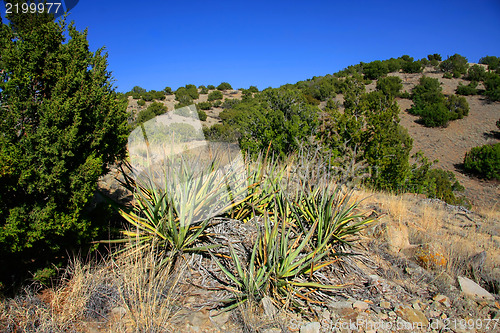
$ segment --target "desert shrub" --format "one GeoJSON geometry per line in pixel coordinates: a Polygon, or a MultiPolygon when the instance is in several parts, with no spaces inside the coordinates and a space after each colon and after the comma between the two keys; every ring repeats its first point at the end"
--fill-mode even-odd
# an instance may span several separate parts
{"type": "Polygon", "coordinates": [[[146,103],[146,101],[142,99],[141,99],[137,101],[137,104],[140,106],[144,106],[146,103]]]}
{"type": "Polygon", "coordinates": [[[399,96],[401,98],[407,99],[411,99],[411,95],[408,91],[404,91],[400,93],[399,96]]]}
{"type": "Polygon", "coordinates": [[[424,65],[424,67],[429,65],[430,63],[430,62],[427,58],[423,58],[419,60],[422,65],[423,67],[424,65]]]}
{"type": "Polygon", "coordinates": [[[207,119],[207,114],[202,110],[197,110],[199,120],[202,121],[206,121],[207,119]]]}
{"type": "Polygon", "coordinates": [[[206,86],[202,85],[197,88],[201,91],[198,93],[203,94],[208,94],[208,88],[206,86]]]}
{"type": "Polygon", "coordinates": [[[448,110],[444,104],[440,103],[431,104],[426,106],[420,113],[420,120],[423,125],[427,127],[446,127],[449,122],[449,114],[448,110]]]}
{"type": "Polygon", "coordinates": [[[481,58],[480,57],[479,63],[488,65],[488,68],[491,72],[500,68],[500,57],[492,56],[486,56],[481,58]]]}
{"type": "Polygon", "coordinates": [[[442,200],[452,205],[461,204],[465,203],[463,198],[457,197],[454,192],[463,191],[464,187],[460,184],[453,173],[453,172],[440,169],[430,169],[427,175],[427,183],[424,192],[428,197],[437,198],[442,200]]]}
{"type": "Polygon", "coordinates": [[[160,115],[166,112],[167,112],[167,108],[163,103],[157,102],[153,102],[148,106],[147,110],[150,110],[155,115],[160,115]]]}
{"type": "Polygon", "coordinates": [[[389,72],[387,64],[379,60],[377,60],[366,64],[362,63],[363,71],[364,77],[370,80],[374,80],[386,75],[389,72]]]}
{"type": "Polygon", "coordinates": [[[385,95],[389,95],[395,97],[399,96],[401,89],[403,88],[402,81],[399,77],[391,76],[387,76],[389,77],[382,78],[378,80],[376,86],[376,90],[382,91],[385,95]]]}
{"type": "Polygon", "coordinates": [[[451,95],[447,97],[445,101],[445,105],[449,112],[450,113],[449,118],[451,120],[462,119],[463,117],[468,115],[470,109],[467,101],[465,97],[453,95],[451,95]]]}
{"type": "Polygon", "coordinates": [[[442,59],[441,55],[436,53],[437,54],[429,54],[427,57],[428,60],[431,61],[435,60],[436,61],[442,61],[442,59]]]}
{"type": "Polygon", "coordinates": [[[223,91],[228,90],[232,90],[232,86],[228,83],[227,82],[223,82],[221,83],[217,86],[217,90],[223,91]]]}
{"type": "Polygon", "coordinates": [[[222,107],[225,109],[230,109],[234,107],[240,103],[241,101],[237,99],[227,99],[222,103],[222,107]]]}
{"type": "Polygon", "coordinates": [[[147,90],[139,86],[134,86],[131,91],[131,93],[138,94],[139,94],[139,95],[147,92],[147,90]]]}
{"type": "Polygon", "coordinates": [[[172,95],[173,93],[172,88],[168,86],[163,89],[165,90],[163,90],[166,95],[172,95]]]}
{"type": "Polygon", "coordinates": [[[492,145],[486,145],[478,147],[472,148],[466,155],[464,159],[464,167],[467,171],[472,172],[476,174],[481,177],[488,179],[500,179],[500,143],[492,145]]]}
{"type": "Polygon", "coordinates": [[[316,106],[320,105],[320,101],[315,98],[312,96],[308,94],[304,96],[306,100],[306,104],[307,103],[310,105],[316,106]]]}
{"type": "Polygon", "coordinates": [[[207,110],[211,109],[212,105],[212,103],[210,102],[201,102],[197,104],[197,107],[202,110],[207,110]]]}
{"type": "Polygon", "coordinates": [[[136,124],[140,124],[152,119],[156,117],[155,113],[151,110],[148,107],[147,109],[140,111],[137,116],[136,123],[136,124]]]}
{"type": "Polygon", "coordinates": [[[254,93],[258,93],[259,91],[257,87],[255,86],[250,86],[248,89],[249,92],[254,93]]]}
{"type": "Polygon", "coordinates": [[[495,179],[500,180],[500,143],[497,143],[493,145],[485,145],[478,147],[473,148],[465,155],[464,162],[464,166],[465,170],[476,174],[481,177],[488,179],[495,179]]]}
{"type": "Polygon", "coordinates": [[[189,91],[184,87],[179,87],[175,92],[175,99],[182,105],[189,105],[193,103],[193,98],[189,91]]]}
{"type": "Polygon", "coordinates": [[[26,278],[22,273],[61,263],[72,250],[88,251],[92,240],[102,236],[109,223],[99,218],[92,218],[87,206],[94,194],[99,177],[105,174],[117,158],[124,158],[126,154],[127,130],[126,104],[115,98],[111,74],[107,69],[107,57],[101,49],[91,53],[86,32],[79,32],[73,24],[67,25],[64,20],[53,21],[50,16],[46,20],[36,14],[9,14],[10,25],[0,22],[0,245],[0,281],[8,278],[7,288],[13,281],[20,282],[26,278]],[[23,27],[12,24],[18,19],[23,20],[23,27]]]}
{"type": "Polygon", "coordinates": [[[467,73],[467,70],[469,66],[466,58],[458,54],[450,56],[445,60],[440,63],[440,68],[443,72],[447,73],[451,73],[453,77],[458,78],[462,75],[467,73]]]}
{"type": "Polygon", "coordinates": [[[446,79],[451,79],[453,78],[453,74],[449,72],[445,72],[447,73],[444,73],[442,77],[446,79]]]}
{"type": "Polygon", "coordinates": [[[414,60],[414,58],[409,56],[410,55],[404,55],[400,57],[401,60],[405,62],[413,62],[414,60]]]}
{"type": "Polygon", "coordinates": [[[219,100],[223,99],[223,95],[221,91],[217,90],[216,90],[209,93],[207,99],[208,97],[208,101],[212,101],[219,100]]]}
{"type": "Polygon", "coordinates": [[[464,85],[461,83],[460,82],[456,90],[456,94],[466,96],[473,95],[477,95],[478,93],[477,88],[476,88],[478,84],[476,81],[471,81],[468,85],[464,85]]]}
{"type": "Polygon", "coordinates": [[[402,64],[402,69],[404,73],[418,73],[422,72],[423,68],[422,67],[422,63],[419,61],[407,61],[402,64]]]}
{"type": "Polygon", "coordinates": [[[226,124],[215,124],[210,127],[204,127],[203,132],[206,139],[211,141],[228,142],[237,142],[238,138],[238,133],[233,126],[226,124]]]}
{"type": "Polygon", "coordinates": [[[213,85],[207,85],[207,89],[211,90],[215,90],[217,88],[213,85]]]}
{"type": "Polygon", "coordinates": [[[402,61],[403,60],[399,59],[392,58],[388,60],[386,60],[383,62],[387,64],[388,71],[392,73],[393,72],[397,72],[401,69],[402,61]]]}
{"type": "Polygon", "coordinates": [[[216,100],[212,103],[213,107],[220,107],[222,105],[222,101],[220,100],[216,100]]]}
{"type": "Polygon", "coordinates": [[[500,75],[493,73],[487,73],[486,80],[485,78],[484,84],[486,89],[484,93],[485,97],[486,95],[490,101],[500,101],[500,75]]]}
{"type": "Polygon", "coordinates": [[[484,68],[482,66],[475,64],[468,69],[467,74],[464,78],[467,80],[471,81],[475,81],[479,82],[484,80],[486,76],[486,72],[484,68]]]}

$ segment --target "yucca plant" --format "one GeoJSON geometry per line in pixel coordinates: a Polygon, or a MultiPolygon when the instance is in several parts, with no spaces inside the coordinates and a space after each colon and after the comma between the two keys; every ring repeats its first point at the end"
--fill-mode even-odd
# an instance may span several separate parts
{"type": "Polygon", "coordinates": [[[204,236],[208,223],[212,217],[223,214],[246,199],[246,187],[233,183],[241,180],[240,169],[232,168],[223,174],[215,155],[208,163],[203,163],[199,160],[188,161],[181,156],[174,160],[167,160],[161,169],[151,170],[137,177],[133,177],[126,173],[124,185],[134,193],[134,202],[132,206],[120,209],[120,213],[133,228],[122,232],[127,237],[116,242],[125,242],[134,241],[136,249],[138,243],[149,247],[153,241],[159,246],[172,253],[206,250],[219,245],[199,245],[199,240],[204,236]]]}
{"type": "Polygon", "coordinates": [[[263,226],[255,243],[248,264],[248,269],[245,269],[244,260],[240,259],[235,250],[230,245],[231,265],[225,265],[212,254],[214,260],[229,280],[235,284],[225,287],[234,293],[234,297],[227,300],[230,304],[226,309],[235,307],[250,299],[258,301],[266,295],[270,296],[276,303],[282,305],[290,303],[294,308],[302,306],[307,302],[316,302],[308,295],[311,290],[340,288],[340,286],[322,284],[315,280],[314,272],[337,261],[327,258],[327,252],[329,238],[325,238],[324,242],[314,247],[310,247],[310,241],[314,236],[317,223],[305,234],[301,232],[294,225],[291,214],[280,212],[278,206],[287,211],[290,206],[285,195],[276,199],[286,202],[275,202],[272,214],[265,213],[263,217],[263,226]]]}
{"type": "Polygon", "coordinates": [[[323,243],[327,238],[331,246],[336,243],[344,245],[350,245],[352,241],[351,237],[357,234],[370,223],[374,220],[368,217],[363,214],[357,212],[359,201],[352,202],[352,190],[343,193],[342,187],[338,186],[332,189],[331,186],[320,186],[312,190],[304,189],[291,207],[296,221],[301,231],[305,233],[309,231],[315,223],[316,225],[313,240],[316,246],[323,243]]]}

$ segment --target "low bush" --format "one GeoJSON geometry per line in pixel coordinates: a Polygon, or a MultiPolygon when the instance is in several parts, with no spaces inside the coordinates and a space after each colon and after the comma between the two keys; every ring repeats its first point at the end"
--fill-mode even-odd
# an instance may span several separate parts
{"type": "Polygon", "coordinates": [[[228,83],[227,82],[223,82],[221,83],[217,86],[217,90],[222,90],[220,91],[228,90],[232,90],[232,86],[228,83]]]}
{"type": "Polygon", "coordinates": [[[144,106],[146,103],[146,101],[142,99],[141,99],[137,101],[137,104],[140,106],[144,106]]]}
{"type": "Polygon", "coordinates": [[[472,81],[483,81],[486,77],[486,72],[483,66],[477,65],[474,65],[468,69],[467,74],[464,78],[467,80],[472,81]]]}
{"type": "Polygon", "coordinates": [[[382,78],[378,80],[376,86],[376,90],[382,91],[385,95],[389,95],[393,97],[396,97],[400,95],[400,92],[403,87],[401,78],[393,76],[387,76],[389,77],[382,78]]]}
{"type": "Polygon", "coordinates": [[[212,101],[219,100],[223,99],[223,95],[221,91],[217,90],[215,91],[213,91],[208,94],[208,101],[212,101]]]}
{"type": "Polygon", "coordinates": [[[197,104],[197,107],[202,110],[207,110],[211,109],[212,105],[212,103],[210,102],[201,102],[197,104]]]}
{"type": "Polygon", "coordinates": [[[478,147],[473,148],[465,155],[464,162],[464,166],[465,170],[474,173],[483,178],[490,179],[495,179],[500,180],[500,143],[497,143],[493,145],[485,145],[478,147]]]}
{"type": "Polygon", "coordinates": [[[461,83],[460,82],[456,90],[456,94],[466,96],[473,95],[477,95],[478,93],[477,88],[476,88],[478,83],[475,81],[473,81],[468,84],[469,85],[464,85],[461,83]]]}

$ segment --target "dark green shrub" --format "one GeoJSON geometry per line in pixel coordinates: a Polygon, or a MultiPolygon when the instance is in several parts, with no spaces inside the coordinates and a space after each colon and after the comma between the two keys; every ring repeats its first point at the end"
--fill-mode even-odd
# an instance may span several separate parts
{"type": "Polygon", "coordinates": [[[208,97],[208,101],[212,101],[219,100],[223,99],[223,95],[221,91],[217,90],[216,90],[209,93],[207,99],[208,97]]]}
{"type": "Polygon", "coordinates": [[[222,103],[222,107],[225,109],[229,109],[232,108],[236,105],[240,103],[241,101],[237,99],[227,99],[222,103]]]}
{"type": "Polygon", "coordinates": [[[198,87],[200,91],[199,93],[202,94],[208,94],[208,88],[203,85],[202,85],[198,87]]]}
{"type": "Polygon", "coordinates": [[[202,110],[197,110],[198,114],[198,117],[200,121],[206,121],[207,117],[207,114],[202,110]]]}
{"type": "Polygon", "coordinates": [[[469,68],[467,74],[464,78],[467,80],[471,81],[475,81],[479,82],[484,80],[486,76],[486,72],[485,70],[482,66],[475,64],[469,68]]]}
{"type": "Polygon", "coordinates": [[[193,103],[193,98],[189,91],[184,87],[180,87],[176,90],[175,95],[175,99],[180,102],[178,103],[184,105],[189,105],[193,103]]]}
{"type": "Polygon", "coordinates": [[[462,75],[467,73],[467,70],[469,66],[468,63],[467,58],[464,57],[458,54],[454,54],[456,55],[450,56],[447,59],[440,63],[440,68],[443,72],[447,73],[451,73],[453,77],[459,78],[462,75]]]}
{"type": "Polygon", "coordinates": [[[159,115],[160,115],[166,112],[167,112],[167,108],[163,103],[157,102],[153,102],[148,106],[147,110],[149,110],[154,113],[152,114],[159,115]]]}
{"type": "Polygon", "coordinates": [[[248,91],[252,93],[256,93],[259,92],[258,88],[255,86],[250,86],[248,89],[248,91]]]}
{"type": "Polygon", "coordinates": [[[449,72],[445,72],[447,73],[444,73],[442,77],[446,79],[451,79],[453,78],[453,74],[449,72]]]}
{"type": "Polygon", "coordinates": [[[202,110],[207,110],[211,109],[212,105],[212,103],[208,102],[201,102],[197,104],[197,107],[202,110]]]}
{"type": "Polygon", "coordinates": [[[451,95],[446,98],[445,105],[449,111],[450,113],[449,119],[451,120],[462,119],[463,117],[468,115],[470,109],[467,101],[465,97],[453,95],[451,95]]]}
{"type": "Polygon", "coordinates": [[[11,287],[13,283],[23,282],[27,271],[35,272],[40,268],[57,265],[66,259],[69,253],[80,251],[84,256],[90,248],[95,248],[90,242],[105,236],[109,221],[90,217],[90,202],[95,192],[99,178],[106,173],[115,161],[125,157],[128,131],[126,105],[115,97],[111,73],[107,70],[107,55],[100,49],[91,53],[86,32],[79,32],[73,24],[67,25],[65,20],[52,21],[50,17],[41,23],[39,14],[22,13],[9,15],[10,24],[20,19],[25,23],[14,31],[12,25],[0,22],[0,245],[0,286],[11,287]]]}
{"type": "Polygon", "coordinates": [[[215,90],[217,88],[213,85],[207,85],[207,89],[211,90],[215,90]]]}
{"type": "Polygon", "coordinates": [[[155,113],[151,110],[148,107],[147,109],[140,111],[137,116],[136,123],[138,124],[146,122],[156,117],[155,113]]]}
{"type": "Polygon", "coordinates": [[[473,148],[465,155],[464,162],[464,166],[465,170],[474,173],[483,178],[490,179],[495,179],[500,180],[500,143],[497,143],[493,145],[486,145],[478,147],[473,148]]]}
{"type": "Polygon", "coordinates": [[[450,119],[449,111],[444,104],[440,103],[436,103],[425,106],[420,112],[420,120],[423,125],[427,127],[446,127],[450,119]]]}
{"type": "Polygon", "coordinates": [[[404,55],[399,58],[405,62],[413,62],[414,58],[409,56],[410,55],[404,55]]]}
{"type": "Polygon", "coordinates": [[[232,90],[232,86],[228,83],[227,82],[223,82],[217,86],[217,90],[223,91],[228,90],[232,90]]]}
{"type": "Polygon", "coordinates": [[[487,73],[486,80],[485,78],[484,84],[486,89],[484,93],[485,97],[486,95],[490,101],[500,101],[500,75],[493,73],[487,73]]]}
{"type": "Polygon", "coordinates": [[[222,101],[220,100],[216,100],[212,103],[213,107],[220,107],[222,105],[222,101]]]}
{"type": "Polygon", "coordinates": [[[134,86],[131,91],[131,92],[135,94],[139,94],[139,95],[147,92],[146,89],[143,88],[139,86],[134,86]]]}
{"type": "Polygon", "coordinates": [[[461,204],[465,203],[463,199],[455,196],[455,191],[463,191],[464,187],[460,184],[453,173],[453,172],[440,169],[430,169],[427,175],[428,180],[424,192],[427,196],[433,198],[437,198],[446,202],[453,205],[461,204]]]}
{"type": "Polygon", "coordinates": [[[167,86],[168,87],[163,88],[165,89],[163,90],[166,95],[172,95],[173,93],[172,88],[167,86]]]}
{"type": "Polygon", "coordinates": [[[403,88],[402,81],[399,77],[393,76],[387,76],[389,77],[382,78],[378,80],[376,86],[376,90],[382,91],[385,95],[389,95],[393,97],[395,97],[399,96],[401,89],[403,88]]]}
{"type": "Polygon", "coordinates": [[[402,69],[404,73],[418,73],[422,72],[423,68],[422,67],[422,63],[419,61],[410,62],[408,61],[409,62],[404,62],[402,66],[402,69]]]}
{"type": "Polygon", "coordinates": [[[399,96],[401,98],[407,99],[411,99],[411,95],[408,91],[404,91],[400,93],[399,96]]]}
{"type": "Polygon", "coordinates": [[[320,104],[320,101],[315,98],[312,96],[308,94],[306,95],[304,95],[306,100],[306,103],[310,105],[316,106],[320,104]]]}
{"type": "Polygon", "coordinates": [[[437,54],[429,54],[427,57],[428,60],[431,61],[435,60],[436,61],[441,61],[442,59],[441,55],[436,53],[437,54]]]}
{"type": "Polygon", "coordinates": [[[366,64],[362,63],[363,69],[363,73],[366,79],[373,80],[375,80],[383,76],[387,75],[388,71],[389,72],[387,64],[382,62],[382,61],[377,60],[366,64]]]}
{"type": "Polygon", "coordinates": [[[140,106],[144,106],[146,103],[146,101],[142,99],[141,99],[137,101],[137,104],[140,106]]]}
{"type": "Polygon", "coordinates": [[[212,141],[233,142],[237,142],[239,136],[239,132],[233,127],[227,124],[215,124],[210,127],[203,127],[203,132],[206,140],[212,141]]]}
{"type": "Polygon", "coordinates": [[[469,85],[464,85],[461,83],[460,82],[456,90],[456,92],[457,94],[466,96],[473,95],[477,95],[478,93],[477,88],[476,88],[478,83],[474,81],[473,81],[468,84],[469,85]]]}
{"type": "Polygon", "coordinates": [[[387,64],[388,71],[392,73],[393,72],[397,72],[401,69],[402,61],[401,59],[396,59],[392,58],[383,62],[387,64]]]}
{"type": "Polygon", "coordinates": [[[498,70],[500,67],[500,58],[495,56],[487,56],[480,58],[479,63],[488,65],[488,69],[491,71],[498,70]]]}

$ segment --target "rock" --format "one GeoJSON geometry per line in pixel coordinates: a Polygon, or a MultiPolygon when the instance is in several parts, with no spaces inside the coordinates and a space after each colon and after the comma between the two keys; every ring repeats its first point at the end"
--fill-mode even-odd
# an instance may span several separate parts
{"type": "Polygon", "coordinates": [[[348,309],[352,308],[352,303],[348,301],[333,301],[329,303],[328,302],[327,307],[332,310],[348,309]]]}
{"type": "Polygon", "coordinates": [[[406,321],[410,322],[411,323],[418,323],[418,325],[422,325],[423,327],[427,327],[428,325],[428,321],[424,314],[419,310],[411,308],[410,306],[398,306],[395,310],[396,314],[406,321]]]}
{"type": "Polygon", "coordinates": [[[386,320],[390,317],[385,313],[379,313],[378,316],[381,320],[386,320]]]}
{"type": "Polygon", "coordinates": [[[206,311],[200,310],[202,311],[195,312],[190,314],[186,319],[187,323],[194,327],[210,326],[212,324],[211,323],[209,319],[209,313],[205,310],[206,311]]]}
{"type": "Polygon", "coordinates": [[[278,310],[277,309],[272,302],[271,298],[267,296],[266,296],[261,300],[265,315],[270,319],[274,319],[277,314],[278,310]]]}
{"type": "Polygon", "coordinates": [[[117,318],[122,318],[126,315],[127,311],[124,307],[116,307],[111,310],[111,316],[117,318]]]}
{"type": "Polygon", "coordinates": [[[212,322],[218,326],[222,326],[229,321],[230,313],[229,311],[220,313],[216,311],[212,310],[210,313],[210,319],[212,322]]]}
{"type": "Polygon", "coordinates": [[[357,301],[353,303],[353,308],[363,311],[368,309],[369,308],[369,304],[365,302],[361,301],[357,301]]]}
{"type": "Polygon", "coordinates": [[[415,257],[422,267],[426,268],[433,267],[443,267],[447,264],[447,260],[445,256],[445,251],[440,245],[436,244],[423,244],[416,249],[414,255],[415,257]]]}
{"type": "Polygon", "coordinates": [[[433,300],[438,302],[442,304],[447,307],[450,307],[451,305],[450,301],[448,297],[444,295],[439,294],[435,296],[434,295],[433,300]]]}
{"type": "Polygon", "coordinates": [[[321,326],[319,322],[311,322],[301,326],[300,331],[300,333],[319,333],[320,331],[321,326]]]}
{"type": "Polygon", "coordinates": [[[399,252],[403,249],[410,247],[408,229],[403,223],[396,224],[390,223],[387,226],[387,240],[390,250],[394,252],[399,252]]]}
{"type": "Polygon", "coordinates": [[[489,301],[493,301],[495,300],[494,296],[490,294],[490,293],[473,281],[465,277],[460,277],[459,275],[458,280],[462,292],[469,297],[477,301],[481,301],[485,300],[489,301]]]}
{"type": "Polygon", "coordinates": [[[440,316],[441,314],[441,312],[440,311],[432,310],[430,311],[429,312],[429,316],[432,318],[436,318],[440,316]]]}
{"type": "Polygon", "coordinates": [[[391,303],[387,301],[381,301],[380,303],[380,307],[386,309],[390,309],[391,307],[391,303]]]}

